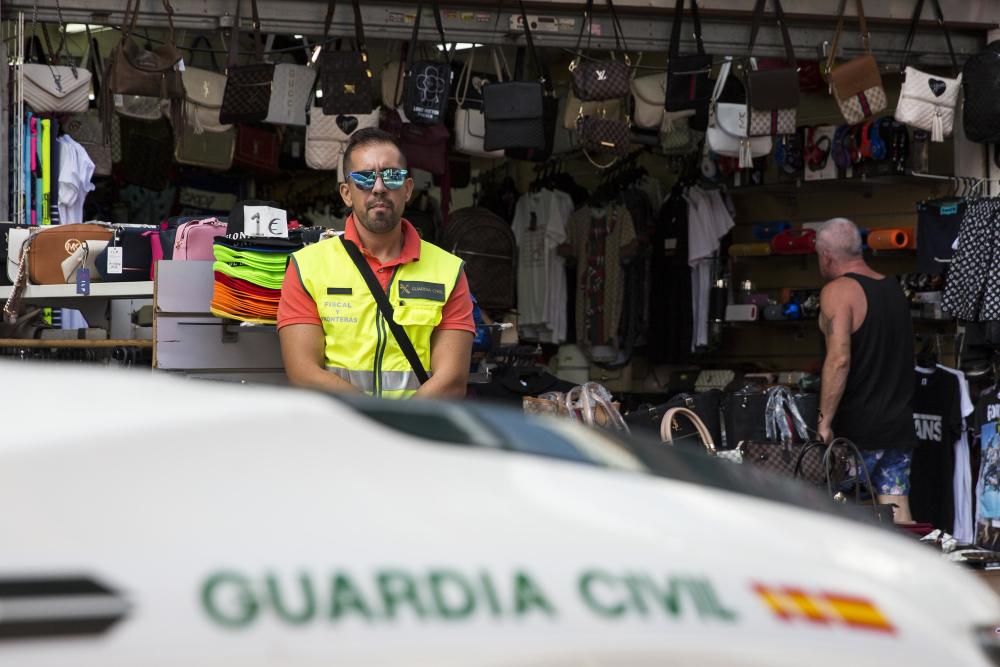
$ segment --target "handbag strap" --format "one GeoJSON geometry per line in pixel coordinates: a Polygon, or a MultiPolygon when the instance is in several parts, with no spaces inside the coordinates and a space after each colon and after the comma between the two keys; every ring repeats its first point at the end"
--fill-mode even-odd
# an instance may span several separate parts
{"type": "Polygon", "coordinates": [[[382,288],[360,250],[353,242],[341,237],[341,241],[345,249],[363,278],[381,313],[401,350],[413,369],[420,383],[424,384],[428,381],[429,376],[404,329],[393,319],[393,308],[385,292],[382,288]]]}
{"type": "MultiPolygon", "coordinates": [[[[792,69],[797,67],[797,63],[792,43],[785,19],[781,0],[774,0],[775,10],[775,17],[781,33],[787,60],[792,69]]],[[[767,0],[757,0],[753,15],[751,30],[747,55],[748,58],[752,55],[753,49],[763,16],[767,0]]],[[[924,0],[918,0],[919,3],[924,0]]]]}
{"type": "Polygon", "coordinates": [[[536,67],[541,75],[541,81],[547,93],[553,96],[554,92],[554,88],[548,65],[545,61],[540,59],[536,50],[527,18],[523,0],[518,0],[522,19],[522,23],[528,48],[536,67]]]}
{"type": "MultiPolygon", "coordinates": [[[[420,23],[423,4],[423,0],[419,0],[417,7],[416,14],[407,56],[407,66],[412,65],[416,59],[416,51],[418,44],[420,23]]],[[[446,61],[450,64],[452,58],[450,52],[447,47],[447,42],[445,36],[440,12],[440,8],[437,0],[431,0],[432,11],[436,27],[441,41],[442,53],[446,61]]]]}
{"type": "MultiPolygon", "coordinates": [[[[242,0],[237,0],[237,4],[234,25],[229,47],[229,51],[227,61],[227,70],[231,69],[238,64],[239,50],[239,42],[241,11],[242,0]]],[[[260,34],[260,23],[258,9],[257,0],[251,0],[252,18],[252,27],[254,34],[255,62],[263,62],[264,58],[263,46],[260,34]]]]}
{"type": "MultiPolygon", "coordinates": [[[[672,59],[679,55],[681,35],[681,26],[683,19],[685,0],[676,0],[669,51],[669,58],[672,59]]],[[[697,0],[691,0],[691,12],[695,30],[694,35],[696,42],[698,54],[703,55],[706,53],[702,37],[702,33],[700,19],[698,12],[697,0]]]]}
{"type": "MultiPolygon", "coordinates": [[[[904,53],[900,67],[900,72],[905,72],[906,67],[908,62],[917,29],[923,10],[924,4],[924,0],[916,0],[915,7],[904,49],[904,53]]],[[[950,33],[945,22],[942,9],[939,0],[930,0],[935,12],[938,26],[944,34],[955,73],[959,70],[957,59],[954,51],[950,33]]]]}
{"type": "MultiPolygon", "coordinates": [[[[848,0],[841,0],[838,12],[838,19],[834,37],[831,47],[826,66],[827,72],[832,71],[834,62],[836,57],[837,48],[843,28],[845,11],[848,0]]],[[[859,25],[859,29],[862,43],[867,54],[871,56],[870,41],[870,35],[864,13],[863,4],[863,0],[855,0],[859,25]]]]}
{"type": "Polygon", "coordinates": [[[664,415],[660,423],[660,432],[661,440],[666,443],[672,445],[674,444],[672,431],[673,424],[676,417],[685,417],[695,428],[703,446],[712,455],[716,454],[716,448],[710,432],[707,427],[697,414],[688,408],[682,407],[672,407],[664,415]]]}
{"type": "Polygon", "coordinates": [[[220,70],[218,62],[210,41],[208,37],[204,35],[197,35],[192,41],[189,51],[191,52],[191,60],[188,64],[194,67],[194,60],[197,53],[196,49],[198,44],[203,42],[207,47],[203,50],[208,53],[212,63],[212,71],[218,72],[220,70]]]}

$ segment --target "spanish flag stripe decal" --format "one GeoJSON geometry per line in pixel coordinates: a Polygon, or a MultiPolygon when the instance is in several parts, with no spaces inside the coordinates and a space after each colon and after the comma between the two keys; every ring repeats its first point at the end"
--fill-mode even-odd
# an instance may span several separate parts
{"type": "Polygon", "coordinates": [[[820,625],[839,624],[854,628],[894,634],[896,629],[875,605],[868,599],[847,595],[822,592],[809,592],[795,587],[771,587],[756,583],[751,586],[762,601],[778,619],[787,622],[802,621],[820,625]]]}

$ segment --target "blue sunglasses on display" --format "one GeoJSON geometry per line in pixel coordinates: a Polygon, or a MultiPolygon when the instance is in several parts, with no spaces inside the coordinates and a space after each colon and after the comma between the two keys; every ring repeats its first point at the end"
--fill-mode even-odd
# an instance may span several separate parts
{"type": "Polygon", "coordinates": [[[359,189],[368,191],[374,188],[378,177],[382,177],[381,178],[385,187],[390,190],[396,190],[403,186],[408,175],[408,170],[403,168],[387,168],[380,170],[371,170],[355,171],[348,173],[351,179],[359,189]]]}

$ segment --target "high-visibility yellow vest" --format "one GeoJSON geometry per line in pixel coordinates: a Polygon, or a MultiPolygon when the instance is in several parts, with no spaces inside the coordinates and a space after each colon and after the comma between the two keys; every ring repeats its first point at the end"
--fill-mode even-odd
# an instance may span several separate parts
{"type": "MultiPolygon", "coordinates": [[[[327,370],[336,374],[367,394],[387,398],[409,398],[419,388],[419,381],[384,320],[361,274],[337,237],[308,246],[293,254],[304,288],[314,298],[325,334],[325,362],[327,370]]],[[[429,243],[421,241],[419,260],[394,267],[387,294],[394,310],[394,318],[406,331],[425,369],[431,373],[431,335],[442,318],[442,310],[456,286],[463,264],[459,258],[429,243]]]]}

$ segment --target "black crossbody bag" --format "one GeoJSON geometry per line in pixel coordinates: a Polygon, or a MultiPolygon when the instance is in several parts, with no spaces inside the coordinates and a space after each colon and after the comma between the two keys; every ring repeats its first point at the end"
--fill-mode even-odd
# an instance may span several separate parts
{"type": "Polygon", "coordinates": [[[437,0],[430,0],[436,26],[441,42],[443,61],[427,60],[415,61],[423,2],[418,2],[417,11],[407,57],[408,66],[404,83],[403,108],[408,120],[412,123],[435,124],[444,122],[448,104],[452,73],[451,62],[437,0]]]}
{"type": "Polygon", "coordinates": [[[393,308],[387,296],[358,247],[351,241],[341,238],[342,244],[366,283],[367,287],[374,298],[381,313],[401,350],[413,369],[421,385],[427,382],[429,376],[409,338],[402,326],[395,322],[393,315],[393,308]]]}

